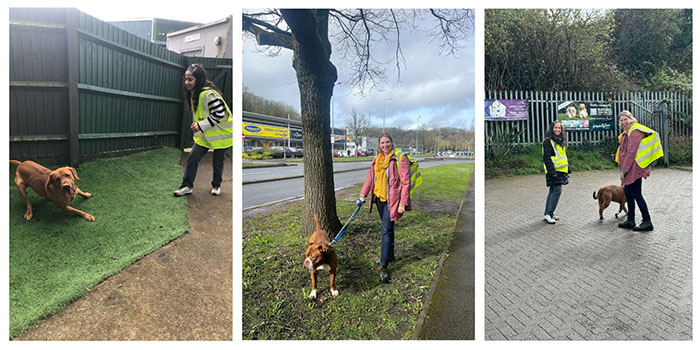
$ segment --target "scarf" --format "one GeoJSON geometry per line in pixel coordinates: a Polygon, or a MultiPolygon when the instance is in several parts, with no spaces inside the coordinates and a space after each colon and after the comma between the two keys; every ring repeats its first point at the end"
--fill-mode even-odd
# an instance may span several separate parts
{"type": "Polygon", "coordinates": [[[375,184],[374,189],[374,193],[381,201],[386,202],[387,200],[387,176],[385,172],[388,167],[391,154],[385,156],[383,152],[380,151],[377,156],[374,166],[375,184]]]}

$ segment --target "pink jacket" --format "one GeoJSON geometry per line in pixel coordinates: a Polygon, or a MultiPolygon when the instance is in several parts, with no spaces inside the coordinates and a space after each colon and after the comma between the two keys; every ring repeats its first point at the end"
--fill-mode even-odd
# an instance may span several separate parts
{"type": "Polygon", "coordinates": [[[620,141],[620,152],[619,157],[621,169],[625,175],[621,185],[630,185],[640,178],[647,178],[650,174],[651,165],[645,168],[641,168],[635,161],[636,153],[641,139],[646,136],[644,133],[639,130],[633,130],[628,137],[626,131],[623,135],[620,141]]]}
{"type": "MultiPolygon", "coordinates": [[[[398,213],[399,204],[403,204],[406,212],[411,210],[411,202],[409,194],[410,184],[410,164],[407,157],[402,157],[401,161],[400,172],[396,165],[396,158],[395,153],[392,153],[387,170],[388,201],[391,221],[396,221],[400,219],[402,215],[398,213]]],[[[375,157],[372,163],[361,191],[361,194],[367,198],[369,195],[370,204],[369,211],[371,212],[375,197],[374,192],[375,179],[374,174],[374,166],[377,158],[375,157]]]]}

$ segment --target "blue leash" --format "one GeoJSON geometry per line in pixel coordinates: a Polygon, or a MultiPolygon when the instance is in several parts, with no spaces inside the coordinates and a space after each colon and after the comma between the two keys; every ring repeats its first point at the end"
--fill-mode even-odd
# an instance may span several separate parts
{"type": "Polygon", "coordinates": [[[339,233],[335,236],[334,240],[330,243],[331,246],[338,241],[338,240],[342,235],[345,231],[348,225],[352,222],[359,211],[363,203],[363,202],[358,199],[356,202],[357,206],[357,208],[353,214],[346,223],[341,229],[339,233]]]}

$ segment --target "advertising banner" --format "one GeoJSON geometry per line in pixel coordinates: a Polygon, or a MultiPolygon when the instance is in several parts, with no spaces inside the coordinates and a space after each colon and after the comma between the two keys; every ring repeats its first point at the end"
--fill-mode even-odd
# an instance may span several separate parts
{"type": "Polygon", "coordinates": [[[614,129],[615,119],[612,108],[612,104],[608,102],[596,101],[587,102],[577,101],[565,101],[557,105],[558,118],[567,131],[583,131],[610,130],[614,129]]]}
{"type": "Polygon", "coordinates": [[[253,136],[270,138],[287,139],[289,138],[288,128],[267,126],[263,125],[247,123],[242,123],[243,133],[244,136],[253,136]]]}
{"type": "Polygon", "coordinates": [[[528,105],[526,100],[491,100],[487,99],[485,102],[485,121],[504,121],[525,120],[529,119],[528,105]]]}

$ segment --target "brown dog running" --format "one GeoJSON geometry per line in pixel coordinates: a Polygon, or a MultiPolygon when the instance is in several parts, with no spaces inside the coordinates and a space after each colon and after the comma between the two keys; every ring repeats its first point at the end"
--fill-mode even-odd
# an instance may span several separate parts
{"type": "Polygon", "coordinates": [[[611,201],[619,203],[620,205],[619,211],[614,215],[617,219],[619,214],[623,211],[627,214],[627,210],[625,205],[626,199],[624,192],[624,186],[614,185],[607,185],[599,188],[596,196],[596,192],[593,193],[593,198],[598,200],[599,206],[599,220],[603,220],[603,211],[610,205],[611,201]]]}
{"type": "Polygon", "coordinates": [[[311,275],[312,289],[308,297],[315,300],[317,291],[316,286],[316,278],[317,270],[329,270],[330,286],[331,294],[337,297],[338,291],[334,285],[334,281],[336,273],[337,263],[337,256],[333,248],[330,244],[330,240],[327,232],[321,229],[317,214],[313,213],[316,225],[315,231],[311,236],[308,243],[308,248],[305,254],[305,259],[303,264],[304,268],[309,270],[311,275]]]}
{"type": "Polygon", "coordinates": [[[50,200],[59,208],[80,216],[89,221],[95,221],[94,216],[69,206],[78,194],[86,198],[90,198],[92,194],[81,191],[76,185],[75,180],[79,180],[75,169],[71,167],[63,167],[52,171],[47,168],[32,161],[21,162],[16,160],[10,160],[10,165],[17,165],[16,175],[14,181],[20,194],[26,201],[27,209],[24,216],[26,220],[30,220],[33,215],[32,207],[26,192],[26,187],[31,187],[37,194],[50,200]]]}

